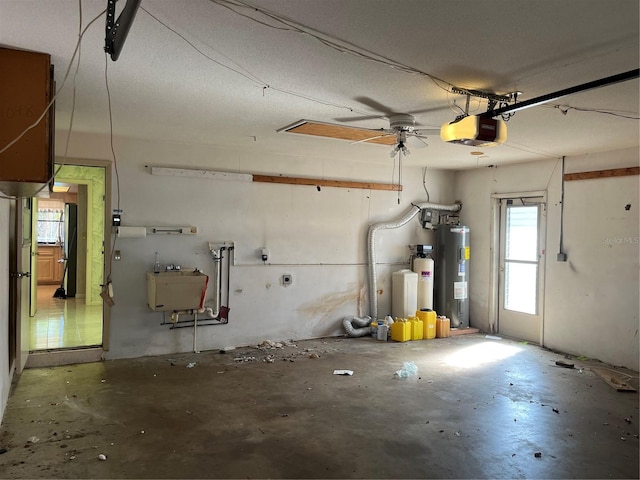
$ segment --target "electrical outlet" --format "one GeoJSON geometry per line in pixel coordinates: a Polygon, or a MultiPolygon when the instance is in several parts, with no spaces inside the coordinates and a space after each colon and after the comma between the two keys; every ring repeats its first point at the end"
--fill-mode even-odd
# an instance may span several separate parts
{"type": "Polygon", "coordinates": [[[288,286],[286,285],[291,285],[293,281],[293,278],[291,274],[286,274],[282,275],[282,285],[288,286]]]}
{"type": "Polygon", "coordinates": [[[566,262],[567,260],[567,254],[562,252],[561,252],[557,254],[557,261],[560,262],[566,262]]]}

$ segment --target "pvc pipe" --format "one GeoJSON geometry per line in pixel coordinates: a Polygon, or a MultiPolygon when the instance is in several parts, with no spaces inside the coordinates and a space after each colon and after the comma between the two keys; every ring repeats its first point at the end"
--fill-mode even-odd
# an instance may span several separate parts
{"type": "Polygon", "coordinates": [[[197,347],[197,324],[198,314],[194,312],[194,318],[193,339],[193,349],[194,353],[200,353],[200,352],[197,347]]]}
{"type": "Polygon", "coordinates": [[[411,220],[423,209],[430,209],[442,211],[460,211],[462,207],[461,203],[446,205],[426,202],[426,203],[411,204],[411,208],[396,220],[374,224],[369,227],[367,241],[368,257],[369,290],[370,310],[370,314],[373,319],[378,319],[377,282],[375,243],[377,232],[383,229],[395,229],[403,226],[411,220]]]}

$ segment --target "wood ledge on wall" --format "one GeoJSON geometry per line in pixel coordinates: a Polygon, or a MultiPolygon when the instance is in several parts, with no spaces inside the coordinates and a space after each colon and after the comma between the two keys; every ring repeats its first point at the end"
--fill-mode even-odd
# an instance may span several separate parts
{"type": "Polygon", "coordinates": [[[640,167],[631,167],[627,168],[620,168],[603,170],[572,173],[564,174],[563,181],[583,180],[590,179],[615,177],[636,175],[640,175],[640,167]]]}
{"type": "Polygon", "coordinates": [[[263,175],[207,170],[162,167],[146,165],[152,175],[165,176],[175,176],[197,178],[220,180],[247,181],[267,183],[278,183],[282,184],[316,186],[319,190],[320,186],[353,189],[381,190],[392,191],[402,191],[403,187],[399,184],[390,184],[371,182],[366,182],[335,180],[330,180],[317,178],[301,177],[291,177],[279,175],[263,175]]]}

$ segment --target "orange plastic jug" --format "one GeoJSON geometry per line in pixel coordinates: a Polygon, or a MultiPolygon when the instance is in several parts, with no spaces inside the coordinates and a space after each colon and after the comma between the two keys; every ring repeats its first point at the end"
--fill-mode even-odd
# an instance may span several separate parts
{"type": "Polygon", "coordinates": [[[436,338],[445,338],[450,336],[450,319],[443,316],[441,316],[436,319],[436,338]]]}

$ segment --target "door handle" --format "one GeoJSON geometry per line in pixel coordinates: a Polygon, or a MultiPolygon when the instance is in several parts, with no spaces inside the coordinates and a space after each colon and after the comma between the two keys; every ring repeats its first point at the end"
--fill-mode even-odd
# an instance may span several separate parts
{"type": "Polygon", "coordinates": [[[31,273],[29,272],[12,272],[10,276],[16,278],[31,277],[31,273]]]}

